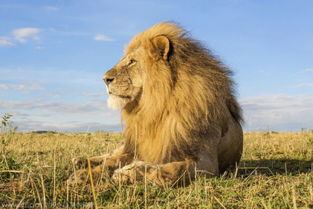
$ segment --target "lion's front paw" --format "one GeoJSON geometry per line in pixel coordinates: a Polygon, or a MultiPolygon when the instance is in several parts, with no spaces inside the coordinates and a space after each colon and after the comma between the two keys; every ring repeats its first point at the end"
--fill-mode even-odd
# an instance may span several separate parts
{"type": "Polygon", "coordinates": [[[122,168],[115,170],[113,175],[112,178],[113,182],[117,184],[131,184],[136,182],[137,181],[143,181],[147,180],[148,183],[156,183],[157,177],[156,173],[157,173],[159,167],[157,165],[150,163],[142,161],[134,161],[134,162],[122,168]]]}
{"type": "Polygon", "coordinates": [[[142,161],[134,161],[134,162],[130,164],[119,169],[115,170],[112,176],[112,179],[114,183],[119,183],[126,184],[133,183],[136,181],[137,177],[136,172],[137,174],[137,168],[143,164],[145,163],[142,161]]]}
{"type": "Polygon", "coordinates": [[[79,168],[87,168],[88,166],[88,162],[87,158],[81,157],[76,157],[78,158],[74,158],[73,157],[72,162],[74,166],[74,167],[79,168]]]}
{"type": "Polygon", "coordinates": [[[137,179],[136,174],[136,169],[126,170],[119,169],[115,171],[112,177],[113,182],[117,184],[130,184],[134,183],[137,179]]]}
{"type": "Polygon", "coordinates": [[[82,170],[75,171],[68,179],[67,182],[69,185],[80,184],[86,184],[88,180],[88,170],[86,170],[82,169],[82,170]]]}

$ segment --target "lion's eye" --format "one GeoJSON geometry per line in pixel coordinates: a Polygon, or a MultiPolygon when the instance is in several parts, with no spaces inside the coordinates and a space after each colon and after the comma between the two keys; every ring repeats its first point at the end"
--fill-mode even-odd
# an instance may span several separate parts
{"type": "Polygon", "coordinates": [[[128,63],[128,65],[131,65],[136,63],[136,60],[132,59],[130,59],[128,63]]]}

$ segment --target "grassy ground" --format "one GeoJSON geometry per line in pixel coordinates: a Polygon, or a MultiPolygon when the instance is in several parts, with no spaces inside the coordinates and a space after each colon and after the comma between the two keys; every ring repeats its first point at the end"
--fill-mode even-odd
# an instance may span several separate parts
{"type": "Polygon", "coordinates": [[[243,157],[238,169],[216,178],[207,179],[199,177],[194,183],[185,188],[162,188],[141,183],[126,186],[114,185],[109,182],[95,188],[94,192],[89,188],[68,186],[65,181],[74,170],[70,159],[79,156],[96,156],[111,151],[122,143],[122,136],[118,134],[111,134],[101,132],[90,134],[63,134],[59,133],[33,134],[0,134],[0,208],[48,208],[52,207],[59,208],[92,208],[96,205],[105,208],[313,208],[313,175],[312,171],[313,147],[313,133],[246,133],[245,137],[243,157]],[[95,201],[92,194],[96,194],[95,201]]]}

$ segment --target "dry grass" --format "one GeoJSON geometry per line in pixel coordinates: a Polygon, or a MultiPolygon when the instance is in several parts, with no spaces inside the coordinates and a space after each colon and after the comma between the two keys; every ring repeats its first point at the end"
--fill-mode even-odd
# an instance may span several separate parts
{"type": "Polygon", "coordinates": [[[106,208],[313,208],[313,174],[311,170],[313,154],[313,133],[246,133],[243,158],[237,170],[228,173],[216,178],[207,179],[199,177],[193,184],[185,188],[161,188],[140,183],[133,185],[114,185],[108,181],[94,188],[95,201],[90,187],[69,187],[65,181],[73,171],[70,159],[79,156],[93,156],[112,151],[122,143],[122,136],[118,134],[111,134],[100,132],[91,134],[1,134],[0,142],[5,142],[0,145],[0,208],[23,208],[27,207],[38,208],[92,208],[96,206],[106,208]]]}

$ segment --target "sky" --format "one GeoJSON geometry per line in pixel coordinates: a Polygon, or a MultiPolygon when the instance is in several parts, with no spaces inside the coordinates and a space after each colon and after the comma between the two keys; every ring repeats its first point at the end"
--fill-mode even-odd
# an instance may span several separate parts
{"type": "Polygon", "coordinates": [[[298,131],[302,128],[313,129],[313,1],[309,0],[264,0],[260,1],[250,0],[201,0],[195,1],[173,0],[169,1],[161,0],[156,1],[148,0],[33,0],[0,0],[0,116],[8,112],[13,115],[12,121],[17,125],[19,131],[47,130],[67,132],[82,132],[102,130],[109,131],[120,131],[122,127],[119,111],[107,109],[105,87],[101,76],[119,61],[123,54],[124,47],[133,36],[162,21],[173,21],[178,23],[190,32],[192,38],[200,41],[234,72],[233,78],[237,84],[236,88],[238,100],[243,108],[245,122],[244,131],[298,131]]]}

